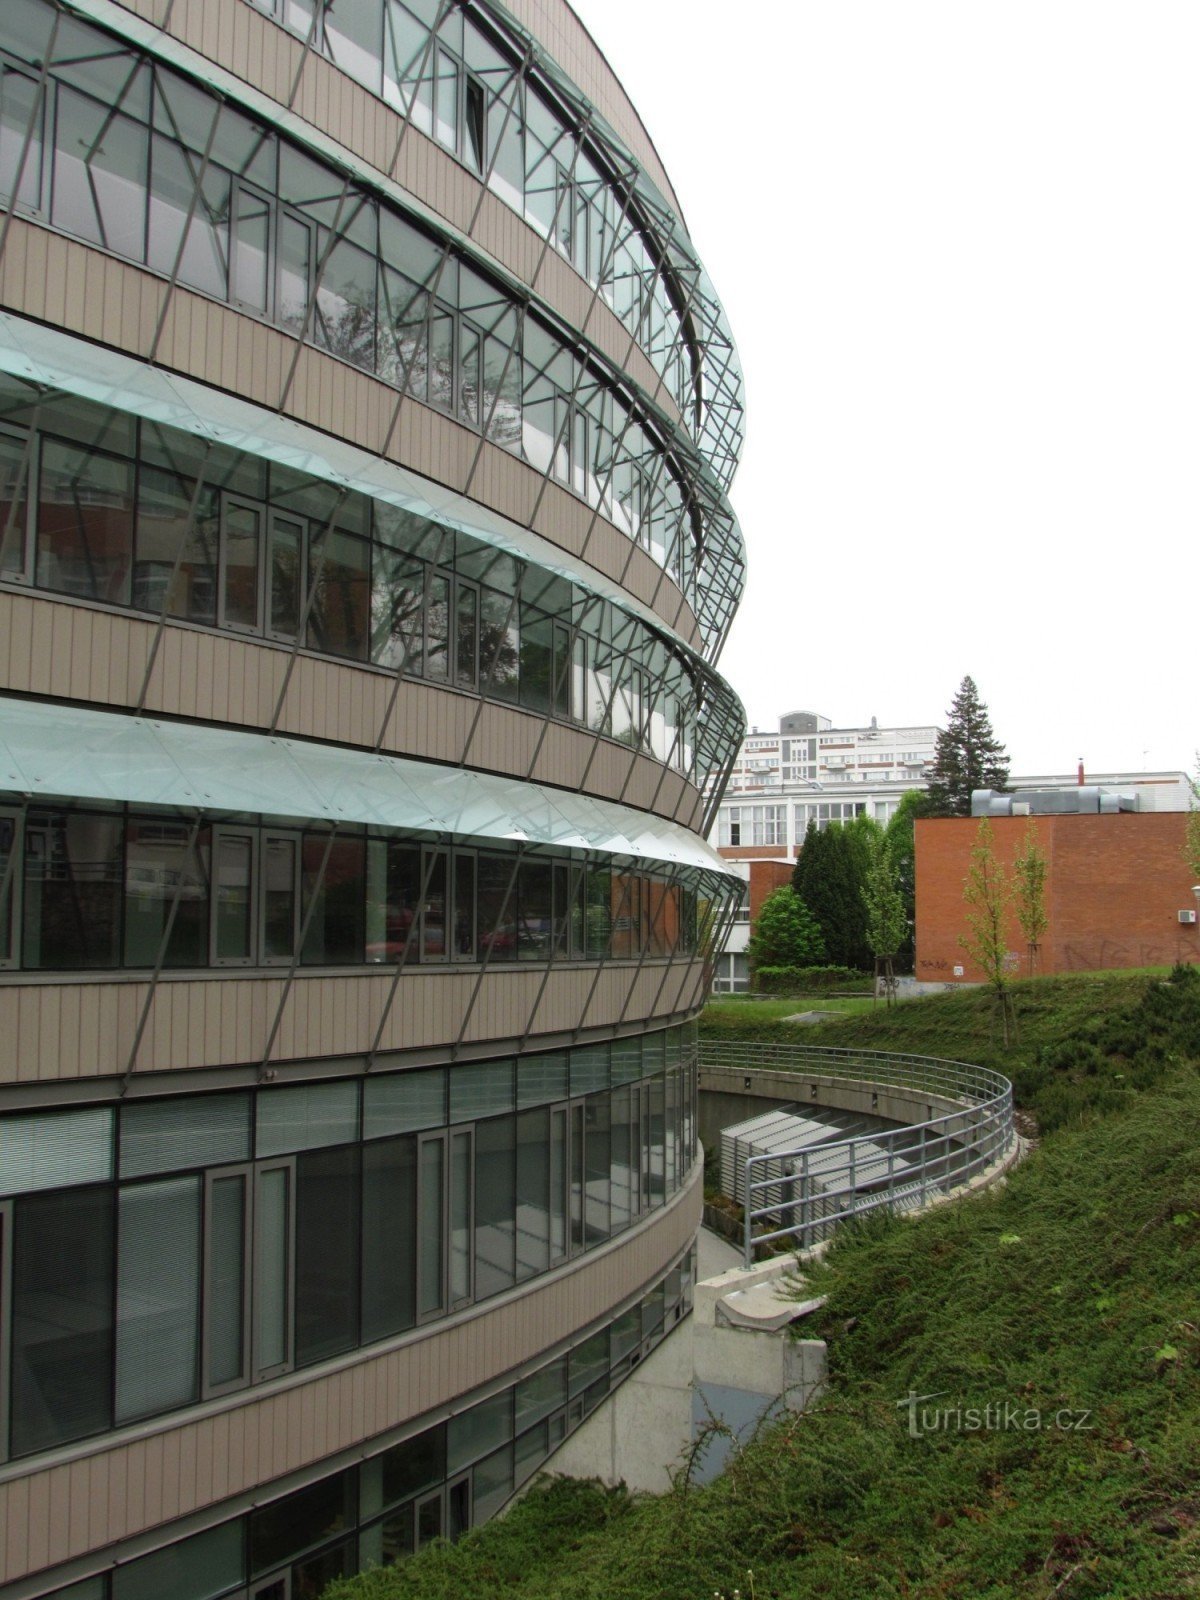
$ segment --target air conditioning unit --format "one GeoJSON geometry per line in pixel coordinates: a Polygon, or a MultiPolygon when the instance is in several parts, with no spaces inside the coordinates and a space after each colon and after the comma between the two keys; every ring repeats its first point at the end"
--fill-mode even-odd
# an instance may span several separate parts
{"type": "Polygon", "coordinates": [[[1197,924],[1197,911],[1193,909],[1184,909],[1178,911],[1178,922],[1181,924],[1197,924]]]}

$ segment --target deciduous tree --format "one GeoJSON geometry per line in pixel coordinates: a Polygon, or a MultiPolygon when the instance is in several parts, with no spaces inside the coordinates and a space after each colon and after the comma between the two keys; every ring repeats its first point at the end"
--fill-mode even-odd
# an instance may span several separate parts
{"type": "Polygon", "coordinates": [[[1006,1048],[1017,1030],[1009,981],[1008,956],[1006,927],[1012,892],[1006,875],[996,856],[993,830],[987,818],[982,818],[979,824],[964,885],[967,933],[959,937],[959,944],[984,974],[994,993],[1002,1019],[1004,1043],[1006,1048]]]}
{"type": "Polygon", "coordinates": [[[904,902],[887,838],[878,830],[870,843],[871,854],[865,882],[861,891],[866,911],[866,939],[875,961],[876,990],[882,985],[886,1004],[891,1005],[895,999],[894,960],[907,935],[908,925],[904,902]]]}
{"type": "Polygon", "coordinates": [[[1034,820],[1031,816],[1027,822],[1024,838],[1013,862],[1013,896],[1017,917],[1026,941],[1029,976],[1033,976],[1042,938],[1049,924],[1045,906],[1045,885],[1047,861],[1034,820]]]}
{"type": "Polygon", "coordinates": [[[747,948],[752,971],[762,967],[802,967],[822,964],[826,958],[825,944],[815,918],[800,896],[788,885],[773,891],[762,904],[747,948]]]}

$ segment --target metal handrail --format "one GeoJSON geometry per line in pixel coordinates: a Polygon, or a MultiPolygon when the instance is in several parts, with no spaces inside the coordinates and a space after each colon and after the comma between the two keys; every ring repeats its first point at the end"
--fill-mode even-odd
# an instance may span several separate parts
{"type": "Polygon", "coordinates": [[[903,1053],[758,1042],[701,1042],[700,1068],[730,1067],[755,1070],[778,1063],[803,1081],[803,1068],[822,1078],[927,1093],[956,1103],[953,1108],[923,1122],[890,1128],[851,1139],[744,1158],[744,1262],[752,1266],[754,1246],[785,1238],[794,1238],[802,1249],[828,1236],[841,1221],[882,1207],[908,1209],[926,1204],[931,1191],[944,1193],[991,1166],[1011,1150],[1016,1139],[1011,1083],[1002,1074],[976,1064],[903,1053]],[[770,1191],[770,1201],[756,1206],[753,1199],[770,1191]],[[755,1224],[774,1224],[756,1233],[755,1224]]]}

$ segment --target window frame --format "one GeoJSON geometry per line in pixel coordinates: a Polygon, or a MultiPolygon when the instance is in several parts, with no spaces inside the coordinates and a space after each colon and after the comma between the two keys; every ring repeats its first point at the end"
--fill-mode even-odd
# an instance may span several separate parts
{"type": "Polygon", "coordinates": [[[263,631],[264,598],[263,593],[264,552],[266,547],[270,509],[265,501],[223,490],[220,497],[217,563],[216,624],[218,629],[243,635],[260,635],[263,631]],[[253,624],[229,621],[226,614],[229,555],[229,517],[231,511],[250,511],[258,518],[255,582],[255,620],[253,624]]]}
{"type": "Polygon", "coordinates": [[[260,877],[258,863],[260,829],[253,825],[214,824],[211,831],[211,885],[209,963],[212,968],[249,968],[256,965],[260,951],[258,889],[260,877]],[[247,839],[250,846],[249,869],[250,879],[248,897],[250,924],[249,950],[245,957],[221,956],[218,948],[219,910],[218,851],[227,838],[247,839]]]}
{"type": "MultiPolygon", "coordinates": [[[[22,490],[25,510],[25,526],[19,540],[19,561],[13,569],[8,571],[0,570],[0,582],[18,584],[24,587],[36,587],[34,560],[36,545],[36,518],[40,489],[40,460],[43,431],[40,427],[23,428],[14,424],[0,423],[0,436],[21,444],[22,448],[28,452],[22,490]]],[[[0,543],[4,542],[4,528],[0,525],[0,543]]]]}
{"type": "Polygon", "coordinates": [[[10,1376],[12,1361],[11,1334],[11,1284],[13,1249],[13,1224],[15,1209],[13,1198],[0,1200],[0,1461],[7,1461],[9,1457],[10,1427],[10,1376]]]}
{"type": "Polygon", "coordinates": [[[24,875],[24,833],[25,811],[23,807],[0,806],[0,822],[12,820],[13,836],[6,875],[7,883],[0,879],[0,916],[7,916],[9,923],[9,953],[7,957],[0,953],[0,972],[20,969],[22,941],[22,891],[24,875]],[[7,911],[3,902],[7,888],[7,911]]]}
{"type": "Polygon", "coordinates": [[[278,828],[263,826],[258,830],[258,841],[253,860],[253,869],[258,880],[257,893],[252,889],[251,899],[255,909],[254,950],[255,960],[252,964],[263,966],[290,966],[297,957],[302,919],[302,855],[303,833],[301,829],[278,828]],[[292,846],[292,926],[291,949],[286,955],[268,955],[265,949],[267,877],[265,866],[267,848],[271,841],[282,841],[292,846]]]}
{"type": "Polygon", "coordinates": [[[254,1290],[256,1261],[254,1204],[256,1192],[255,1163],[247,1162],[203,1170],[203,1243],[201,1269],[200,1397],[206,1400],[249,1387],[255,1380],[253,1369],[254,1290]],[[234,1179],[242,1180],[243,1221],[241,1374],[235,1378],[215,1384],[208,1379],[212,1341],[210,1317],[213,1269],[212,1191],[217,1183],[234,1179]]]}
{"type": "Polygon", "coordinates": [[[253,1262],[252,1266],[254,1293],[249,1309],[251,1320],[250,1341],[251,1347],[250,1382],[252,1386],[293,1371],[295,1360],[296,1211],[297,1192],[296,1171],[296,1153],[281,1157],[267,1158],[253,1163],[253,1262]],[[284,1316],[286,1354],[283,1362],[263,1365],[258,1325],[263,1281],[263,1245],[261,1225],[261,1194],[263,1179],[277,1171],[285,1171],[288,1176],[287,1182],[285,1267],[284,1316]]]}

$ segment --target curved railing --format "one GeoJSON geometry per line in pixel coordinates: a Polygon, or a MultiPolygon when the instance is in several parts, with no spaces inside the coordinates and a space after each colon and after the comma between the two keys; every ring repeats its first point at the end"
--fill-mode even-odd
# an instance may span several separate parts
{"type": "Polygon", "coordinates": [[[817,1103],[818,1084],[811,1081],[805,1094],[805,1070],[814,1078],[840,1080],[860,1086],[927,1095],[942,1103],[942,1110],[922,1121],[894,1126],[846,1140],[809,1145],[795,1150],[745,1156],[743,1165],[744,1261],[750,1267],[756,1247],[787,1238],[803,1249],[828,1237],[839,1222],[877,1209],[914,1210],[987,1170],[1011,1151],[1016,1140],[1011,1083],[1002,1074],[974,1064],[910,1054],[745,1041],[700,1044],[700,1068],[760,1069],[771,1066],[797,1074],[797,1102],[817,1103]]]}

